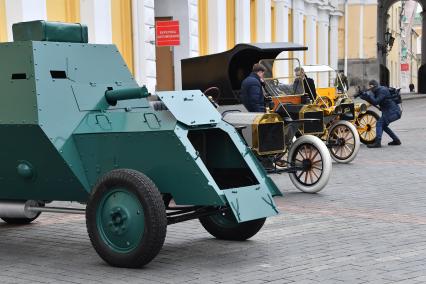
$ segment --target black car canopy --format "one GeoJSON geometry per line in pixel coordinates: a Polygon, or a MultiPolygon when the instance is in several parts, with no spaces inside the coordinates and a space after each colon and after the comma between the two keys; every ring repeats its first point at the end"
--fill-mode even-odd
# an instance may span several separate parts
{"type": "Polygon", "coordinates": [[[182,81],[182,89],[187,90],[197,89],[204,91],[211,87],[218,87],[221,92],[218,103],[221,104],[234,104],[239,103],[239,93],[241,86],[241,82],[250,74],[253,65],[263,59],[275,59],[281,52],[288,51],[302,51],[307,50],[307,47],[292,43],[256,43],[254,44],[238,44],[233,48],[227,51],[220,53],[197,57],[188,58],[181,61],[182,81]]]}

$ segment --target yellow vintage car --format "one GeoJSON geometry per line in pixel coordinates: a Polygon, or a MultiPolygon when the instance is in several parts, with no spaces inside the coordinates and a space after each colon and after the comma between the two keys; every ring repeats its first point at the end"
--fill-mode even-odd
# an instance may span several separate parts
{"type": "Polygon", "coordinates": [[[267,67],[267,79],[268,85],[275,86],[272,97],[276,109],[279,102],[287,104],[301,104],[310,105],[310,110],[315,106],[321,107],[324,111],[325,115],[334,113],[337,106],[341,106],[337,108],[338,112],[342,106],[347,110],[343,115],[339,115],[338,119],[348,121],[354,125],[359,135],[360,141],[365,144],[369,144],[374,142],[376,134],[376,125],[379,115],[375,112],[368,109],[368,105],[363,102],[355,102],[349,97],[347,89],[338,72],[331,67],[326,65],[299,65],[298,59],[288,58],[282,58],[271,60],[261,60],[261,63],[267,67]],[[316,98],[314,98],[305,79],[303,84],[296,86],[292,84],[300,79],[293,73],[293,69],[298,66],[304,70],[304,74],[315,82],[315,88],[316,98]]]}
{"type": "MultiPolygon", "coordinates": [[[[316,88],[317,98],[315,103],[319,105],[324,105],[328,107],[335,106],[339,100],[349,98],[347,87],[343,81],[339,73],[331,67],[326,65],[304,65],[302,67],[308,76],[318,77],[325,73],[328,73],[328,85],[321,85],[316,88]],[[340,85],[340,88],[336,87],[340,85]]],[[[370,144],[374,142],[376,135],[376,124],[379,116],[375,111],[371,110],[361,111],[362,103],[355,103],[355,110],[354,119],[351,121],[356,127],[360,137],[360,141],[365,144],[370,144]]]]}
{"type": "Polygon", "coordinates": [[[358,116],[366,111],[367,107],[365,103],[355,104],[346,94],[337,94],[337,90],[329,85],[329,81],[333,79],[330,67],[321,65],[317,66],[300,66],[298,59],[287,58],[259,60],[261,64],[267,69],[265,73],[265,90],[272,103],[272,109],[283,117],[288,117],[292,119],[316,119],[311,122],[305,122],[299,129],[299,134],[312,134],[322,139],[329,149],[333,159],[340,163],[348,163],[354,160],[359,150],[360,144],[360,139],[357,128],[353,125],[358,116]]]}

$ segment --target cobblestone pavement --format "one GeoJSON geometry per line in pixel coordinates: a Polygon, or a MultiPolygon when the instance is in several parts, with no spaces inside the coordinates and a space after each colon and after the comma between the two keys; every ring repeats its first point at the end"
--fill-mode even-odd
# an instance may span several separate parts
{"type": "Polygon", "coordinates": [[[95,253],[87,236],[84,217],[79,215],[44,214],[32,225],[17,227],[0,222],[0,283],[7,283],[170,283],[383,283],[426,283],[426,123],[426,100],[411,100],[404,103],[404,114],[402,119],[393,125],[403,142],[403,146],[397,147],[386,146],[380,149],[368,149],[362,145],[358,158],[350,165],[333,164],[332,178],[328,187],[318,194],[311,195],[298,192],[291,184],[286,174],[273,177],[286,196],[276,199],[282,213],[279,217],[269,218],[263,229],[249,241],[243,242],[218,241],[210,237],[196,220],[170,226],[164,247],[156,259],[143,269],[120,269],[107,266],[95,253]]]}

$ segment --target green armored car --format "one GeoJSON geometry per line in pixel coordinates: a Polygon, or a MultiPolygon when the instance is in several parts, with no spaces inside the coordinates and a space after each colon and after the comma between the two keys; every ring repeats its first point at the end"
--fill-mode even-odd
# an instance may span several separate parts
{"type": "Polygon", "coordinates": [[[198,218],[207,231],[217,238],[233,240],[245,240],[256,234],[264,224],[266,218],[279,213],[272,197],[281,194],[233,127],[224,121],[209,100],[198,90],[163,92],[151,96],[145,87],[139,87],[114,45],[88,44],[87,29],[84,25],[34,21],[15,24],[13,28],[14,42],[0,44],[0,134],[0,218],[9,223],[21,224],[30,223],[43,212],[74,213],[85,214],[89,237],[97,253],[110,265],[122,267],[140,267],[151,261],[159,252],[164,243],[167,225],[198,218]],[[76,201],[86,205],[85,209],[48,206],[51,201],[76,201]]]}

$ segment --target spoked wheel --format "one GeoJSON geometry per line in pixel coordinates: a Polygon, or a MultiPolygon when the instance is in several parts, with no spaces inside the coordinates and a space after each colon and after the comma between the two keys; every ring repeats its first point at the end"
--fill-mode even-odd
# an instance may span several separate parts
{"type": "Polygon", "coordinates": [[[86,209],[86,221],[88,233],[93,246],[100,257],[112,266],[132,268],[140,267],[148,263],[158,254],[162,247],[165,239],[167,223],[166,211],[162,197],[155,185],[149,178],[137,171],[125,169],[118,169],[108,173],[96,184],[86,209]]]}
{"type": "Polygon", "coordinates": [[[360,140],[359,135],[354,125],[346,121],[339,121],[332,126],[331,127],[327,139],[327,145],[329,146],[330,150],[331,157],[337,162],[342,163],[348,163],[354,160],[359,150],[360,144],[360,140]]]}
{"type": "Polygon", "coordinates": [[[329,152],[323,141],[316,137],[311,135],[304,135],[297,139],[290,149],[288,156],[288,163],[290,171],[290,178],[293,184],[301,191],[309,193],[316,193],[323,189],[327,184],[331,174],[332,164],[329,152]]]}
{"type": "Polygon", "coordinates": [[[359,134],[360,140],[362,143],[366,144],[370,144],[374,143],[376,136],[376,124],[380,117],[376,112],[369,110],[365,113],[360,115],[359,116],[357,120],[357,130],[359,134]]]}
{"type": "Polygon", "coordinates": [[[231,212],[224,212],[213,215],[203,217],[199,218],[201,224],[210,234],[219,239],[241,241],[247,240],[256,234],[263,226],[265,222],[266,218],[263,218],[245,222],[238,223],[235,218],[231,212]]]}

